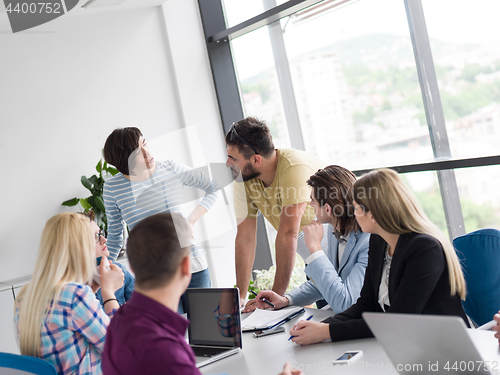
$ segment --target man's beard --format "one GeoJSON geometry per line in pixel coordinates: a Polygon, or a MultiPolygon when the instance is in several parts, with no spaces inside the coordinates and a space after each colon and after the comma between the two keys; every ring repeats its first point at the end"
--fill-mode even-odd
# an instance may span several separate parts
{"type": "Polygon", "coordinates": [[[259,177],[261,173],[255,170],[252,166],[250,162],[248,162],[240,173],[238,173],[238,169],[232,168],[231,169],[233,175],[233,179],[239,182],[243,181],[244,182],[248,181],[255,178],[259,177]]]}

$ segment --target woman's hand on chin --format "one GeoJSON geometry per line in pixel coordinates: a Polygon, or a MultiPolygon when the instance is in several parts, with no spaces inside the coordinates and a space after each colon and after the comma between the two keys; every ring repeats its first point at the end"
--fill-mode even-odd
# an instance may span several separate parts
{"type": "Polygon", "coordinates": [[[292,341],[300,345],[308,345],[318,343],[330,339],[330,333],[328,324],[309,321],[302,320],[298,322],[292,329],[289,333],[293,336],[292,341]]]}
{"type": "Polygon", "coordinates": [[[108,263],[110,267],[106,267],[105,257],[103,257],[100,265],[99,266],[99,270],[101,285],[101,291],[103,299],[108,299],[104,296],[112,296],[108,298],[113,298],[115,292],[123,286],[124,280],[124,275],[123,271],[119,267],[114,264],[108,263]]]}

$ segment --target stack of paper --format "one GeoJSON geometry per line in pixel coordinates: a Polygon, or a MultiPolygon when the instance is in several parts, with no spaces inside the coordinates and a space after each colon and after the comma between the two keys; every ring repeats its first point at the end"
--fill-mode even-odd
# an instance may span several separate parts
{"type": "Polygon", "coordinates": [[[241,322],[243,332],[247,331],[262,330],[271,328],[278,325],[283,324],[288,321],[305,312],[304,307],[291,307],[278,310],[269,310],[257,309],[249,316],[241,322]]]}

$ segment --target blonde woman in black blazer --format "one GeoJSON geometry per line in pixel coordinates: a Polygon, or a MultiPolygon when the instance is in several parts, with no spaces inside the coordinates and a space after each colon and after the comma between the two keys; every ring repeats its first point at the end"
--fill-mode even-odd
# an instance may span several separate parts
{"type": "Polygon", "coordinates": [[[354,203],[356,219],[364,232],[371,233],[368,264],[364,282],[360,297],[356,303],[344,312],[326,320],[322,323],[301,321],[291,330],[292,340],[301,345],[308,345],[330,339],[334,341],[357,339],[373,336],[361,315],[365,311],[382,312],[445,315],[459,315],[469,325],[461,303],[465,296],[465,282],[459,261],[449,240],[426,216],[413,194],[396,172],[388,169],[372,171],[358,180],[354,186],[354,203]]]}

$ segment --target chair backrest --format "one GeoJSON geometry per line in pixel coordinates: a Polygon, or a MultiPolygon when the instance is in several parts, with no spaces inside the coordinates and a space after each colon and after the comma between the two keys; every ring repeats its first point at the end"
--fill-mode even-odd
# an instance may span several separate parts
{"type": "Polygon", "coordinates": [[[0,352],[0,374],[5,375],[26,375],[30,374],[39,375],[57,375],[57,370],[51,363],[39,358],[28,356],[9,353],[4,353],[0,352]]]}
{"type": "Polygon", "coordinates": [[[482,325],[493,319],[493,315],[500,310],[500,231],[495,229],[481,229],[453,239],[453,244],[463,267],[464,275],[467,287],[467,294],[466,299],[463,303],[464,309],[468,316],[478,325],[482,325]]]}

